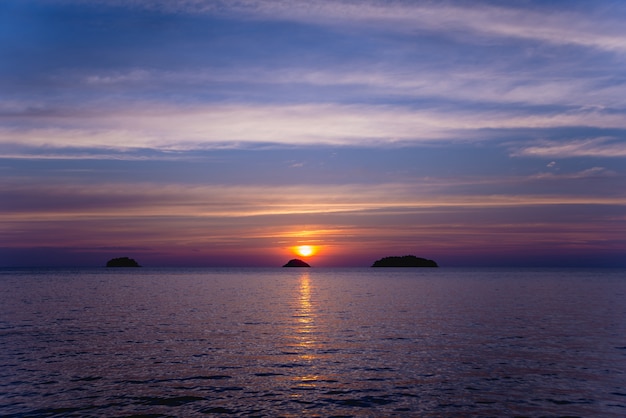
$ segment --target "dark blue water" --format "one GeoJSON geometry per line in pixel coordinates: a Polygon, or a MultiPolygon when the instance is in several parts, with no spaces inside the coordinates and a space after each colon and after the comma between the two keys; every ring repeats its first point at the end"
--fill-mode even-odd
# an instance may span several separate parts
{"type": "Polygon", "coordinates": [[[626,417],[626,270],[561,270],[363,269],[99,269],[63,270],[0,270],[0,416],[193,416],[218,415],[271,417],[280,416],[428,417],[453,416],[539,416],[626,417]]]}

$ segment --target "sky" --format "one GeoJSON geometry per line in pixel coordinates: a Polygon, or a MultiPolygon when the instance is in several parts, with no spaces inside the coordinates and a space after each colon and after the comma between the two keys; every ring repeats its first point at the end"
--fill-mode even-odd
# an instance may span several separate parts
{"type": "Polygon", "coordinates": [[[279,266],[297,256],[315,267],[365,267],[385,256],[410,254],[436,260],[440,266],[626,266],[626,1],[572,1],[192,0],[5,0],[0,3],[0,266],[103,266],[112,257],[129,256],[146,266],[279,266]],[[299,245],[313,246],[315,253],[304,258],[293,251],[299,245]]]}

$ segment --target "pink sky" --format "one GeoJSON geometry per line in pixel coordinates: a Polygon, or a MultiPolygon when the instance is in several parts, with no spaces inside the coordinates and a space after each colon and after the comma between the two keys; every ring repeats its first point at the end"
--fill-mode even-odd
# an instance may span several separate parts
{"type": "Polygon", "coordinates": [[[147,266],[279,266],[294,256],[292,246],[306,243],[320,247],[310,261],[315,266],[367,266],[383,256],[412,254],[436,260],[441,266],[492,265],[626,266],[626,66],[626,6],[619,2],[529,2],[520,3],[379,1],[300,1],[252,0],[241,2],[139,0],[131,2],[35,1],[6,3],[0,22],[0,266],[104,265],[110,257],[130,256],[147,266]]]}

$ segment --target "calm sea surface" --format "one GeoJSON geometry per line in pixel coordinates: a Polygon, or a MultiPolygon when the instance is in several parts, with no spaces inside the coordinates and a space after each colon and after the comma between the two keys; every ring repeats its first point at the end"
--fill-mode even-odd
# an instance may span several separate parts
{"type": "Polygon", "coordinates": [[[329,416],[366,417],[543,416],[626,417],[626,270],[450,269],[102,269],[0,270],[0,415],[5,417],[56,416],[193,416],[218,415],[270,417],[329,416]]]}

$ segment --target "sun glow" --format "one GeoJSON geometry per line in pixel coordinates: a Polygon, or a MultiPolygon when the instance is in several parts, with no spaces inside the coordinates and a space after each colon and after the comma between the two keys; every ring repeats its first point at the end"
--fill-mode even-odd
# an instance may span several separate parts
{"type": "Polygon", "coordinates": [[[314,246],[306,245],[303,245],[295,247],[295,252],[301,256],[306,257],[310,256],[314,254],[316,250],[314,246]]]}

